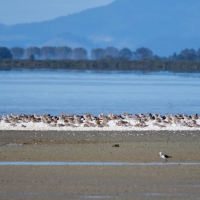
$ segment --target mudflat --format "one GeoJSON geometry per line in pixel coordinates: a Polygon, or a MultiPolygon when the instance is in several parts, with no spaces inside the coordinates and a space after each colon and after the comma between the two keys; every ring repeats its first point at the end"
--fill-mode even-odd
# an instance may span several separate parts
{"type": "Polygon", "coordinates": [[[164,162],[157,154],[161,151],[166,154],[172,156],[165,165],[117,166],[116,165],[110,166],[80,166],[14,166],[10,165],[6,166],[0,166],[0,199],[200,199],[200,165],[170,165],[171,162],[200,162],[200,131],[0,131],[0,162],[11,161],[39,161],[98,162],[140,162],[144,163],[155,162],[164,162]]]}

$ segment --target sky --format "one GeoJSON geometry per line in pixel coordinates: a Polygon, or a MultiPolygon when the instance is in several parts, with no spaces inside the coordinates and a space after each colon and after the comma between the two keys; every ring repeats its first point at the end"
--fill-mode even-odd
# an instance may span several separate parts
{"type": "Polygon", "coordinates": [[[21,23],[26,23],[37,22],[54,19],[54,18],[71,14],[82,11],[83,10],[95,7],[106,5],[114,1],[115,0],[0,0],[0,23],[8,25],[16,24],[21,23]]]}

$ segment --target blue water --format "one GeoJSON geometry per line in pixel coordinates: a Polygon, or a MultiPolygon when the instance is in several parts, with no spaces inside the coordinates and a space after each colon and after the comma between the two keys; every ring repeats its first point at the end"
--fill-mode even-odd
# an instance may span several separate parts
{"type": "Polygon", "coordinates": [[[121,114],[122,112],[135,113],[158,113],[162,114],[171,113],[184,113],[189,114],[200,113],[200,73],[181,73],[161,72],[147,73],[126,71],[126,72],[78,71],[54,70],[6,70],[0,72],[0,115],[12,113],[21,114],[21,113],[30,114],[36,113],[41,114],[45,113],[54,115],[58,115],[61,113],[78,114],[91,113],[95,115],[102,113],[106,114],[111,113],[121,114]]]}

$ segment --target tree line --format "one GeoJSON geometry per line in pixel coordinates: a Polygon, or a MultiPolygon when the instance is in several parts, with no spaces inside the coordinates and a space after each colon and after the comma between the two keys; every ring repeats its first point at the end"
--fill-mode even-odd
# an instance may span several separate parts
{"type": "Polygon", "coordinates": [[[173,61],[153,60],[151,59],[137,60],[84,60],[30,60],[5,59],[0,59],[0,70],[19,69],[52,69],[75,70],[108,70],[106,71],[113,70],[129,70],[152,71],[163,71],[184,72],[200,72],[200,61],[173,61]]]}
{"type": "Polygon", "coordinates": [[[162,57],[154,54],[153,51],[148,48],[144,47],[138,48],[134,51],[132,51],[128,48],[118,49],[114,47],[100,48],[92,49],[89,55],[87,50],[81,47],[73,49],[67,46],[55,47],[49,46],[45,46],[40,48],[38,47],[30,47],[26,48],[16,47],[9,49],[6,47],[0,47],[0,59],[11,59],[45,60],[128,60],[126,61],[135,60],[142,60],[149,59],[153,60],[172,61],[200,61],[200,47],[198,50],[192,49],[187,49],[187,48],[183,50],[179,53],[174,53],[168,57],[162,57]]]}

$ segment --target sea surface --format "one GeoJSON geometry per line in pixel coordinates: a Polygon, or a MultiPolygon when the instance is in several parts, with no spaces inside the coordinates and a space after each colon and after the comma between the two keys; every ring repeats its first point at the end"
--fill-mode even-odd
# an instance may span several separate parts
{"type": "Polygon", "coordinates": [[[127,112],[132,114],[137,113],[145,113],[175,114],[179,113],[194,114],[200,114],[200,73],[185,73],[157,72],[123,71],[79,71],[57,70],[0,70],[0,115],[4,115],[12,113],[17,114],[35,114],[44,114],[59,115],[60,113],[77,114],[91,113],[95,115],[102,113],[106,114],[111,113],[121,114],[123,112],[127,112]]]}

